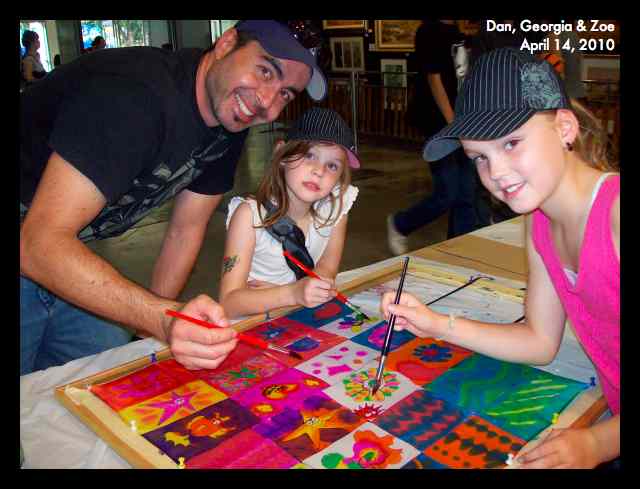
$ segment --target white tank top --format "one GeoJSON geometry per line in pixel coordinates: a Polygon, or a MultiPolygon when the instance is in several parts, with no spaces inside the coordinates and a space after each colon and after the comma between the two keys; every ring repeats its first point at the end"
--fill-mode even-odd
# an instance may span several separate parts
{"type": "MultiPolygon", "coordinates": [[[[296,278],[294,272],[287,266],[282,250],[282,244],[273,237],[263,228],[254,228],[256,239],[255,247],[248,279],[264,281],[278,285],[283,285],[295,282],[296,278]]],[[[358,195],[358,188],[350,185],[344,194],[342,210],[339,218],[332,225],[318,228],[312,222],[306,235],[305,245],[315,264],[320,259],[327,245],[333,229],[340,219],[349,212],[358,195]]],[[[227,230],[232,216],[240,204],[247,202],[251,207],[254,226],[261,223],[256,200],[249,198],[233,197],[229,203],[226,224],[227,230]]],[[[324,222],[331,208],[330,199],[324,199],[313,204],[319,216],[320,223],[324,222]]],[[[266,216],[267,210],[262,206],[262,215],[266,216]]],[[[336,206],[334,214],[338,211],[336,206]]],[[[335,190],[335,196],[339,190],[335,190]]]]}

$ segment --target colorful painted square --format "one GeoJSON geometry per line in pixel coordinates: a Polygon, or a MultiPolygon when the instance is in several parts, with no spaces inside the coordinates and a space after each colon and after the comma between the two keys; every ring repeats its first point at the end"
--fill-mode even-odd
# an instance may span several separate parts
{"type": "Polygon", "coordinates": [[[416,384],[422,386],[430,382],[446,371],[472,354],[469,350],[432,338],[415,338],[389,354],[386,364],[387,368],[397,371],[408,377],[416,384]]]}
{"type": "Polygon", "coordinates": [[[290,319],[286,317],[282,317],[266,322],[260,324],[246,331],[245,334],[256,337],[268,342],[280,345],[293,341],[301,336],[300,330],[307,328],[304,324],[290,319]]]}
{"type": "MultiPolygon", "coordinates": [[[[272,343],[286,348],[299,354],[303,360],[296,359],[286,354],[279,353],[270,350],[264,353],[289,366],[295,366],[342,342],[346,341],[346,338],[323,331],[309,327],[286,318],[279,318],[272,323],[279,328],[285,328],[284,332],[276,337],[269,340],[272,343]]],[[[252,329],[247,333],[253,335],[262,335],[264,338],[264,331],[255,331],[252,329]]]]}
{"type": "Polygon", "coordinates": [[[324,394],[320,393],[306,399],[298,410],[295,428],[278,438],[277,443],[293,456],[300,460],[307,458],[347,435],[364,422],[358,415],[345,408],[324,394]]]}
{"type": "Polygon", "coordinates": [[[338,345],[325,351],[306,361],[297,365],[297,369],[315,376],[322,379],[331,385],[340,381],[347,375],[360,369],[371,361],[379,357],[379,351],[346,340],[338,345]]]}
{"type": "Polygon", "coordinates": [[[526,444],[525,440],[508,433],[477,416],[470,416],[447,434],[428,447],[423,453],[428,457],[450,468],[498,468],[504,466],[509,453],[515,454],[526,444]]]}
{"type": "Polygon", "coordinates": [[[275,375],[249,388],[235,394],[232,398],[252,412],[266,423],[271,418],[288,408],[296,412],[305,399],[322,391],[328,384],[322,380],[292,368],[275,375]]]}
{"type": "Polygon", "coordinates": [[[224,441],[215,447],[197,455],[186,462],[186,468],[199,468],[203,469],[212,468],[239,469],[281,469],[294,468],[300,462],[272,441],[261,436],[251,429],[247,429],[224,441]]]}
{"type": "Polygon", "coordinates": [[[101,384],[96,384],[91,386],[91,392],[98,396],[114,410],[119,411],[130,406],[141,402],[168,391],[179,386],[182,382],[170,375],[162,371],[157,364],[152,364],[144,368],[112,381],[101,384]]]}
{"type": "Polygon", "coordinates": [[[559,413],[579,394],[586,388],[588,384],[557,376],[532,367],[526,367],[520,380],[515,388],[507,392],[486,409],[483,414],[493,423],[526,440],[530,440],[551,423],[555,413],[559,413]]]}
{"type": "Polygon", "coordinates": [[[220,444],[224,441],[249,428],[258,422],[258,418],[231,399],[226,399],[168,425],[142,435],[148,440],[175,461],[179,462],[180,457],[184,457],[187,462],[193,457],[220,444]]]}
{"type": "Polygon", "coordinates": [[[505,393],[513,390],[521,379],[526,366],[497,360],[475,353],[470,356],[438,377],[424,388],[438,397],[445,400],[466,410],[482,413],[505,393]]]}
{"type": "Polygon", "coordinates": [[[441,437],[465,418],[465,414],[459,409],[440,399],[434,397],[429,393],[423,390],[417,390],[388,409],[372,422],[378,426],[397,437],[402,439],[421,450],[423,450],[437,439],[441,437]]]}
{"type": "Polygon", "coordinates": [[[165,373],[175,379],[181,385],[199,379],[196,375],[197,370],[191,370],[187,369],[181,364],[171,357],[170,359],[161,361],[156,363],[157,367],[165,373]]]}
{"type": "Polygon", "coordinates": [[[196,371],[198,377],[229,396],[258,383],[290,367],[264,354],[259,354],[225,369],[219,368],[212,370],[202,370],[196,371]]]}
{"type": "Polygon", "coordinates": [[[351,433],[337,441],[328,447],[303,461],[307,465],[320,469],[385,469],[400,468],[419,454],[418,450],[402,440],[397,438],[371,423],[365,423],[351,433]]]}
{"type": "Polygon", "coordinates": [[[350,338],[370,329],[382,321],[379,313],[375,313],[362,309],[370,319],[365,319],[364,315],[359,312],[352,311],[347,315],[320,327],[319,329],[348,338],[350,338]]]}
{"type": "Polygon", "coordinates": [[[137,404],[127,407],[118,413],[129,426],[133,422],[138,433],[142,434],[178,420],[226,398],[226,395],[201,380],[196,380],[137,404]]]}
{"type": "Polygon", "coordinates": [[[375,380],[378,362],[374,360],[362,369],[346,376],[340,382],[325,389],[325,393],[341,404],[355,411],[367,411],[370,415],[368,419],[372,416],[368,404],[372,404],[378,414],[420,388],[400,373],[388,370],[384,371],[381,385],[375,394],[371,394],[371,384],[375,380]]]}
{"type": "MultiPolygon", "coordinates": [[[[384,320],[382,323],[351,338],[352,341],[379,351],[382,349],[387,329],[388,323],[384,320]]],[[[416,337],[413,334],[405,330],[400,331],[394,331],[391,340],[389,351],[393,351],[416,337]]]]}
{"type": "Polygon", "coordinates": [[[287,317],[292,320],[302,323],[314,328],[318,328],[339,318],[346,316],[352,312],[352,309],[336,299],[335,299],[314,308],[303,308],[288,315],[287,317]]]}
{"type": "Polygon", "coordinates": [[[413,459],[403,466],[402,469],[447,469],[449,468],[431,459],[422,453],[420,453],[417,457],[413,459]]]}

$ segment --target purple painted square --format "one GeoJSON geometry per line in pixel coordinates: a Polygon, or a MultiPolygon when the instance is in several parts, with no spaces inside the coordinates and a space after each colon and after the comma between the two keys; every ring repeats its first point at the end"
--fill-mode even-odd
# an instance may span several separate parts
{"type": "Polygon", "coordinates": [[[184,418],[143,435],[148,440],[178,463],[180,457],[187,459],[212,448],[238,433],[255,425],[260,419],[231,399],[225,399],[184,418]]]}
{"type": "Polygon", "coordinates": [[[348,315],[353,312],[348,306],[335,299],[314,308],[303,308],[288,315],[286,317],[290,319],[314,328],[318,328],[337,319],[348,315]]]}
{"type": "MultiPolygon", "coordinates": [[[[381,350],[383,346],[384,340],[388,325],[387,321],[383,321],[378,325],[351,338],[351,341],[366,346],[375,350],[381,350]]],[[[416,337],[413,334],[405,330],[402,331],[394,331],[391,340],[389,351],[393,351],[416,337]]]]}

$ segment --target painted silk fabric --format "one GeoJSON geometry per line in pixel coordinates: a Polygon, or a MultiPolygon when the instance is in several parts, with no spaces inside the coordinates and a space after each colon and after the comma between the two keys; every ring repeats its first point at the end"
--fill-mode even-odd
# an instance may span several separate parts
{"type": "Polygon", "coordinates": [[[497,468],[551,423],[554,414],[563,410],[587,385],[527,366],[498,361],[433,338],[418,338],[405,331],[395,332],[381,387],[373,397],[369,388],[376,371],[379,352],[387,325],[374,311],[367,311],[368,321],[336,300],[313,309],[301,309],[287,316],[262,323],[247,333],[299,352],[302,360],[240,344],[216,370],[187,370],[174,360],[161,361],[109,382],[92,386],[90,390],[119,414],[125,424],[184,468],[309,468],[358,469],[497,468]]]}

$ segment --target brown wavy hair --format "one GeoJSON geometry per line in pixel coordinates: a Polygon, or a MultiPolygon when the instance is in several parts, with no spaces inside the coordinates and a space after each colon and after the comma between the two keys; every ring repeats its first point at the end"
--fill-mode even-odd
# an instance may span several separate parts
{"type": "MultiPolygon", "coordinates": [[[[313,147],[319,145],[333,145],[335,143],[303,140],[294,140],[285,143],[275,150],[271,160],[270,168],[263,179],[255,194],[250,196],[258,202],[258,211],[262,224],[254,227],[268,227],[287,214],[289,207],[289,199],[285,179],[285,166],[294,164],[301,158],[313,147]],[[262,207],[268,199],[275,203],[277,210],[272,216],[265,220],[262,214],[262,207]]],[[[351,173],[348,161],[344,161],[343,170],[339,180],[340,192],[338,198],[331,191],[325,199],[329,199],[331,205],[329,215],[323,222],[312,205],[310,210],[315,229],[332,225],[336,222],[341,214],[343,206],[343,196],[351,182],[351,173]],[[337,213],[333,213],[337,206],[337,213]],[[334,214],[335,218],[331,219],[334,214]]]]}
{"type": "Polygon", "coordinates": [[[618,170],[609,158],[609,138],[606,129],[601,122],[586,106],[574,99],[571,99],[571,104],[575,115],[579,123],[580,129],[576,138],[573,144],[575,151],[588,163],[593,167],[602,171],[613,171],[618,170]]]}

